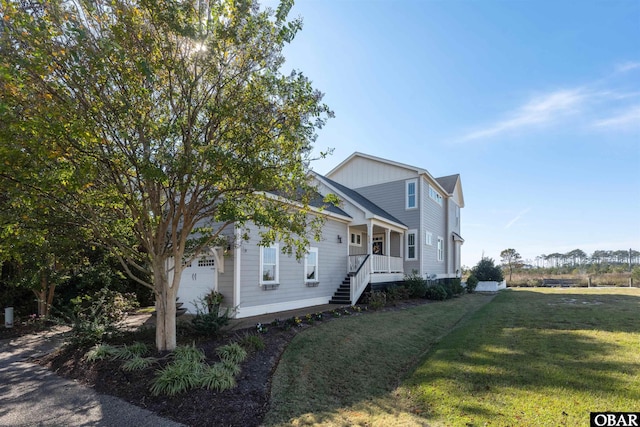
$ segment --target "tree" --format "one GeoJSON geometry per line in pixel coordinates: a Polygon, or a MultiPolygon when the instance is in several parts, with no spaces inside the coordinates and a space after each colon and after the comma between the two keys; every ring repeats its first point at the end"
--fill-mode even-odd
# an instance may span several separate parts
{"type": "Polygon", "coordinates": [[[474,276],[480,281],[496,281],[501,282],[504,278],[503,273],[500,267],[495,266],[493,258],[482,258],[477,265],[472,268],[471,273],[474,276]]]}
{"type": "Polygon", "coordinates": [[[30,202],[45,200],[46,208],[66,213],[71,221],[91,231],[90,239],[113,250],[130,276],[155,292],[157,317],[156,344],[159,351],[175,349],[175,300],[184,263],[220,241],[227,226],[255,224],[262,231],[262,244],[283,240],[283,250],[301,256],[311,235],[318,236],[320,219],[309,215],[308,203],[313,192],[307,174],[315,134],[333,114],[302,73],[282,74],[282,50],[301,27],[300,20],[286,21],[292,1],[284,0],[276,10],[261,10],[254,1],[212,0],[54,0],[40,3],[3,0],[0,38],[0,144],[11,161],[0,166],[0,179],[16,184],[30,202]],[[168,268],[171,264],[174,271],[170,282],[168,268]]]}
{"type": "Polygon", "coordinates": [[[514,249],[511,248],[503,250],[500,254],[503,265],[508,267],[509,271],[509,281],[512,281],[512,277],[513,267],[518,268],[522,266],[522,260],[521,255],[514,249]]]}

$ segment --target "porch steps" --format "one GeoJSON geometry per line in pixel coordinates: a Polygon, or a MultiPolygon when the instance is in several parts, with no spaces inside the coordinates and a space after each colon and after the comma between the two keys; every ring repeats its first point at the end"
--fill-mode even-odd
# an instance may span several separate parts
{"type": "Polygon", "coordinates": [[[330,304],[351,305],[350,294],[350,275],[348,275],[343,281],[339,287],[334,294],[334,295],[329,302],[330,304]]]}

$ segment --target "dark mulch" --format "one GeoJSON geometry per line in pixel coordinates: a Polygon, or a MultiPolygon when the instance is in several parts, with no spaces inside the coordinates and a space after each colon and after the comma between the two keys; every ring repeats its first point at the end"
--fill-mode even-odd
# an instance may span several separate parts
{"type": "MultiPolygon", "coordinates": [[[[312,325],[304,322],[296,326],[281,321],[277,326],[269,325],[266,333],[260,334],[265,343],[265,349],[252,353],[241,366],[242,370],[237,379],[237,387],[223,392],[196,389],[173,397],[159,396],[152,396],[149,390],[157,368],[134,372],[126,372],[120,369],[121,362],[113,361],[100,361],[88,364],[83,357],[86,351],[67,347],[38,361],[61,376],[76,380],[94,388],[98,392],[115,396],[167,418],[192,426],[259,426],[268,410],[271,380],[272,375],[285,348],[294,336],[312,325]]],[[[247,333],[256,333],[256,328],[233,332],[222,338],[212,339],[196,338],[196,345],[206,353],[208,363],[214,363],[218,360],[215,352],[216,348],[247,333]]],[[[382,310],[397,310],[427,303],[427,300],[408,300],[382,310]]],[[[347,315],[342,308],[342,314],[330,313],[322,313],[323,322],[347,315]]],[[[140,341],[140,334],[130,336],[122,342],[140,341]]],[[[179,337],[180,343],[189,344],[192,337],[179,337]]],[[[145,342],[151,343],[152,331],[148,331],[145,342]]],[[[162,353],[154,356],[161,357],[162,353]]]]}

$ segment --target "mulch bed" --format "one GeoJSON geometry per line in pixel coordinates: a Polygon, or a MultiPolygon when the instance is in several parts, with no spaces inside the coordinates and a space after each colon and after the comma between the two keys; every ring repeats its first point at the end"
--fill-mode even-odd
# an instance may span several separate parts
{"type": "MultiPolygon", "coordinates": [[[[305,322],[303,317],[301,323],[294,327],[291,322],[282,321],[277,325],[268,325],[268,330],[260,335],[266,344],[264,349],[250,354],[241,366],[242,370],[237,378],[237,387],[223,392],[217,392],[204,389],[195,389],[173,397],[159,396],[152,396],[149,390],[157,368],[153,368],[135,372],[126,372],[120,369],[121,362],[104,360],[88,364],[83,357],[86,351],[66,347],[37,361],[42,365],[64,377],[76,380],[93,388],[98,392],[115,396],[162,416],[190,426],[259,426],[269,408],[271,378],[285,348],[294,336],[312,325],[305,322]]],[[[214,363],[217,359],[215,349],[246,333],[256,333],[256,327],[242,331],[235,331],[222,338],[214,339],[198,339],[196,345],[206,353],[208,363],[214,363]]],[[[385,311],[402,309],[428,303],[428,300],[407,300],[383,309],[385,311]]],[[[347,315],[343,310],[339,316],[332,312],[323,313],[323,322],[347,315]]],[[[180,343],[189,344],[193,342],[179,338],[180,343]]],[[[367,312],[351,313],[361,315],[367,312]]],[[[154,356],[161,357],[162,353],[154,356]]]]}

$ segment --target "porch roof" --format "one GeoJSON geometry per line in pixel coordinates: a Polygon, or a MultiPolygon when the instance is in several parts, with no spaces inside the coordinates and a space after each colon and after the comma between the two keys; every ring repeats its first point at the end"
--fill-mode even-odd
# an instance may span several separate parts
{"type": "Polygon", "coordinates": [[[403,227],[408,228],[403,222],[396,218],[374,203],[356,191],[347,187],[317,173],[316,176],[345,197],[365,211],[370,213],[375,217],[397,224],[403,227]]]}

